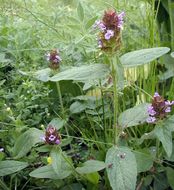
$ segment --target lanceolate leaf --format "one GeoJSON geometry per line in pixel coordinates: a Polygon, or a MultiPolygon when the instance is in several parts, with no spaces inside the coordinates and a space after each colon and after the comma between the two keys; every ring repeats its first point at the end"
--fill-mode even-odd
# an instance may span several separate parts
{"type": "Polygon", "coordinates": [[[84,19],[84,11],[82,6],[80,2],[79,3],[77,9],[78,16],[81,21],[85,20],[84,19]]]}
{"type": "Polygon", "coordinates": [[[138,173],[143,172],[150,170],[150,169],[153,165],[153,158],[148,151],[142,150],[138,151],[134,151],[134,154],[136,158],[137,165],[137,169],[138,173]]]}
{"type": "Polygon", "coordinates": [[[57,74],[50,78],[51,81],[71,80],[78,81],[86,81],[98,79],[104,78],[108,75],[109,71],[109,67],[108,65],[100,64],[94,64],[92,65],[84,65],[80,67],[74,67],[65,71],[63,71],[57,74]]]}
{"type": "Polygon", "coordinates": [[[144,64],[148,63],[156,59],[169,52],[170,50],[169,48],[165,47],[160,47],[156,48],[153,48],[137,50],[132,52],[127,53],[122,56],[121,56],[120,60],[124,67],[133,67],[140,66],[144,64]]]}
{"type": "Polygon", "coordinates": [[[164,124],[160,124],[162,125],[157,125],[154,131],[154,133],[159,140],[159,142],[160,140],[162,144],[164,149],[166,152],[168,157],[170,157],[172,152],[172,135],[170,129],[164,124]]]}
{"type": "Polygon", "coordinates": [[[41,167],[31,172],[29,175],[33,177],[40,178],[58,179],[63,179],[69,176],[73,171],[72,166],[70,166],[71,162],[67,156],[62,152],[55,147],[51,152],[51,155],[52,163],[49,165],[41,167]],[[66,156],[66,160],[65,158],[66,156]]]}
{"type": "Polygon", "coordinates": [[[11,174],[21,170],[27,167],[28,165],[28,163],[24,162],[17,161],[11,160],[8,160],[4,161],[0,161],[0,176],[3,176],[11,174]]]}
{"type": "Polygon", "coordinates": [[[61,149],[58,148],[60,147],[55,146],[51,151],[50,155],[52,160],[52,164],[53,168],[57,175],[58,173],[59,175],[61,168],[61,162],[62,160],[61,149]]]}
{"type": "Polygon", "coordinates": [[[58,179],[63,179],[67,177],[71,174],[71,171],[69,170],[61,170],[58,175],[57,173],[56,173],[53,168],[52,165],[46,165],[48,166],[44,166],[39,168],[35,170],[29,174],[31,177],[40,178],[58,179]]]}
{"type": "Polygon", "coordinates": [[[39,70],[34,73],[33,76],[37,79],[44,82],[50,81],[49,80],[51,72],[51,69],[50,68],[46,68],[46,69],[39,70]]]}
{"type": "Polygon", "coordinates": [[[20,158],[26,155],[36,143],[41,142],[41,138],[44,134],[43,131],[39,130],[35,128],[32,128],[30,129],[21,135],[20,135],[15,144],[14,147],[13,151],[15,158],[20,158]]]}
{"type": "Polygon", "coordinates": [[[137,170],[137,166],[135,157],[133,153],[126,147],[120,147],[120,148],[113,146],[115,147],[110,148],[107,153],[106,158],[107,172],[110,183],[111,186],[113,190],[135,190],[136,184],[137,170]]]}
{"type": "Polygon", "coordinates": [[[122,113],[120,115],[118,119],[118,122],[121,127],[130,127],[134,126],[139,125],[142,123],[144,123],[149,116],[148,115],[147,109],[150,104],[146,103],[142,103],[144,104],[141,104],[132,108],[128,109],[122,113]]]}
{"type": "Polygon", "coordinates": [[[78,173],[83,174],[91,173],[99,171],[105,168],[106,166],[104,162],[96,160],[88,160],[87,163],[86,161],[82,167],[77,167],[76,170],[78,173]]]}

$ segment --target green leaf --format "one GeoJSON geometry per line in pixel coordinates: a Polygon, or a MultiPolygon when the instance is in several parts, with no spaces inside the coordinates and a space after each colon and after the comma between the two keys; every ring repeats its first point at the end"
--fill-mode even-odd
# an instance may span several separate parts
{"type": "Polygon", "coordinates": [[[85,178],[91,183],[97,185],[99,181],[100,177],[101,176],[97,173],[99,172],[95,172],[93,173],[89,173],[84,175],[84,179],[85,178]]]}
{"type": "Polygon", "coordinates": [[[92,65],[85,65],[78,67],[74,67],[65,71],[63,71],[57,74],[50,78],[51,81],[71,80],[78,81],[85,81],[99,79],[104,78],[108,75],[109,71],[109,67],[108,65],[100,64],[94,64],[92,65]]]}
{"type": "Polygon", "coordinates": [[[144,150],[139,150],[141,151],[134,151],[134,154],[136,158],[137,165],[137,169],[138,173],[143,172],[150,170],[150,169],[153,165],[153,158],[148,152],[144,150]]]}
{"type": "Polygon", "coordinates": [[[60,189],[61,190],[83,190],[83,186],[81,184],[77,183],[72,183],[74,184],[69,184],[60,189]]]}
{"type": "Polygon", "coordinates": [[[55,119],[52,119],[50,123],[47,125],[52,125],[54,127],[58,130],[63,127],[66,122],[67,121],[57,118],[53,118],[55,119]]]}
{"type": "Polygon", "coordinates": [[[128,109],[122,113],[120,115],[118,119],[118,121],[119,125],[125,128],[128,127],[136,126],[141,124],[144,123],[149,116],[147,111],[148,107],[151,104],[145,103],[138,105],[132,108],[128,109]]]}
{"type": "Polygon", "coordinates": [[[174,57],[174,52],[170,52],[172,53],[170,54],[173,59],[174,57]]]}
{"type": "Polygon", "coordinates": [[[80,20],[83,21],[84,19],[84,11],[82,6],[80,2],[79,3],[77,9],[77,13],[80,20]]]}
{"type": "Polygon", "coordinates": [[[0,161],[0,176],[3,176],[11,174],[21,170],[27,167],[28,165],[28,163],[24,162],[17,161],[11,160],[8,160],[4,161],[0,161]]]}
{"type": "Polygon", "coordinates": [[[159,59],[160,64],[164,65],[166,69],[166,71],[164,73],[160,74],[160,80],[163,81],[169,78],[174,76],[174,59],[168,54],[166,54],[166,55],[159,59]]]}
{"type": "Polygon", "coordinates": [[[93,173],[101,170],[105,168],[106,166],[104,162],[96,160],[89,160],[85,162],[82,167],[77,167],[76,170],[78,173],[83,174],[93,173]]]}
{"type": "Polygon", "coordinates": [[[164,172],[159,173],[159,171],[155,176],[153,184],[153,190],[166,190],[170,188],[168,188],[169,186],[168,181],[166,176],[164,172]]]}
{"type": "Polygon", "coordinates": [[[121,56],[120,60],[124,67],[134,67],[142,65],[150,62],[156,59],[169,52],[170,50],[169,48],[165,47],[156,47],[158,48],[153,48],[137,50],[132,52],[127,53],[121,56]]]}
{"type": "Polygon", "coordinates": [[[167,174],[167,178],[170,185],[173,190],[174,188],[174,169],[173,169],[169,167],[166,168],[167,174]]]}
{"type": "Polygon", "coordinates": [[[51,72],[51,69],[50,68],[46,68],[46,69],[39,70],[34,73],[33,76],[37,79],[44,82],[50,81],[49,80],[51,72]]]}
{"type": "Polygon", "coordinates": [[[67,177],[71,174],[71,171],[69,170],[61,170],[58,175],[57,173],[56,173],[51,165],[46,165],[48,166],[44,166],[37,169],[33,171],[29,174],[31,177],[40,178],[56,179],[63,179],[67,177]]]}
{"type": "Polygon", "coordinates": [[[39,130],[35,128],[32,128],[30,129],[18,137],[18,138],[15,144],[13,149],[13,153],[15,157],[16,158],[20,158],[26,155],[36,143],[38,143],[42,141],[41,139],[42,135],[43,137],[44,135],[43,131],[39,130]]]}
{"type": "Polygon", "coordinates": [[[170,157],[172,153],[172,135],[170,130],[167,125],[166,126],[164,122],[163,124],[159,124],[155,127],[154,132],[155,135],[162,144],[164,149],[166,152],[168,157],[170,157]]]}
{"type": "Polygon", "coordinates": [[[31,172],[29,175],[33,177],[40,178],[58,179],[63,179],[69,176],[73,171],[71,166],[70,165],[71,161],[62,151],[60,155],[60,152],[58,150],[54,149],[53,149],[51,153],[52,164],[45,166],[39,168],[31,172]],[[66,160],[65,158],[66,157],[66,160]]]}
{"type": "Polygon", "coordinates": [[[92,26],[93,26],[93,25],[98,17],[96,16],[88,20],[86,24],[85,23],[85,28],[88,29],[92,26]]]}
{"type": "Polygon", "coordinates": [[[60,147],[55,146],[57,147],[54,147],[51,151],[50,156],[52,160],[52,166],[55,172],[55,173],[59,175],[61,168],[62,155],[61,154],[61,149],[58,148],[60,147]]]}
{"type": "Polygon", "coordinates": [[[85,104],[81,103],[77,101],[75,102],[72,104],[71,104],[70,108],[70,112],[74,114],[79,113],[85,110],[86,108],[85,104]]]}
{"type": "Polygon", "coordinates": [[[113,146],[115,147],[110,148],[107,153],[106,156],[106,161],[108,178],[109,178],[110,184],[113,190],[135,190],[136,185],[137,171],[137,166],[135,157],[133,153],[126,147],[118,147],[120,148],[113,146]]]}

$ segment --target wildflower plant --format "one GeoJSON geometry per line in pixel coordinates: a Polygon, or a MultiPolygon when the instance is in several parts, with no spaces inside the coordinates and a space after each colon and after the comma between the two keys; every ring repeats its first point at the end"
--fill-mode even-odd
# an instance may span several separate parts
{"type": "MultiPolygon", "coordinates": [[[[124,76],[124,68],[139,67],[152,61],[169,52],[169,48],[164,47],[139,50],[123,54],[122,50],[126,52],[126,48],[121,49],[122,41],[122,33],[125,19],[127,20],[124,12],[118,12],[114,9],[106,10],[100,20],[95,21],[96,17],[92,18],[86,22],[85,17],[89,14],[84,14],[83,7],[80,2],[77,11],[82,29],[86,32],[80,31],[81,38],[78,34],[79,28],[75,25],[67,24],[68,27],[74,26],[76,31],[67,31],[72,35],[69,39],[74,43],[67,43],[69,47],[63,47],[64,40],[66,40],[67,28],[63,28],[64,24],[60,23],[60,30],[63,30],[63,35],[60,35],[61,45],[62,49],[73,49],[67,54],[65,52],[65,60],[67,55],[75,54],[76,59],[72,60],[73,65],[79,65],[68,69],[60,69],[61,58],[58,50],[54,49],[46,54],[46,58],[49,63],[49,68],[43,69],[32,76],[39,74],[38,80],[45,82],[50,92],[54,94],[56,103],[55,109],[51,106],[55,105],[50,97],[48,103],[42,102],[46,111],[41,113],[37,110],[41,117],[36,123],[35,111],[30,112],[31,106],[27,106],[26,112],[32,113],[33,126],[20,120],[24,118],[22,113],[18,116],[7,118],[12,120],[11,124],[13,127],[6,126],[2,121],[2,127],[1,136],[6,135],[9,142],[8,146],[3,142],[1,145],[4,149],[0,147],[1,156],[7,160],[0,161],[0,176],[4,176],[9,175],[23,169],[30,170],[29,177],[51,179],[43,185],[53,189],[58,188],[63,189],[69,187],[80,189],[98,189],[104,184],[104,189],[125,190],[149,189],[142,185],[147,184],[146,177],[150,172],[150,186],[156,184],[154,174],[151,175],[152,169],[158,172],[158,165],[163,173],[167,170],[162,164],[167,160],[172,160],[172,137],[174,116],[171,116],[172,112],[173,101],[166,100],[156,92],[151,104],[146,103],[147,93],[142,87],[147,87],[150,82],[145,79],[136,81],[135,85],[130,81],[125,81],[124,76]],[[89,36],[94,39],[90,31],[86,31],[93,25],[98,31],[97,35],[98,47],[95,51],[100,56],[100,65],[97,57],[93,58],[93,52],[86,51],[89,36]],[[100,93],[99,99],[89,97],[84,91],[97,87],[100,93]],[[80,89],[77,95],[71,94],[72,84],[77,84],[80,89]],[[142,91],[145,99],[138,102],[134,95],[142,91]],[[44,113],[50,118],[55,117],[46,128],[40,123],[47,123],[48,117],[42,118],[44,113]],[[87,65],[89,64],[80,65],[90,58],[98,63],[87,65]],[[9,138],[8,131],[12,127],[13,138],[9,138]],[[104,81],[107,81],[109,75],[109,88],[104,81]],[[124,83],[131,84],[126,90],[124,83]],[[59,132],[60,128],[64,139],[62,140],[59,132]],[[100,171],[106,169],[107,175],[100,171]],[[47,158],[47,162],[43,162],[43,157],[47,158]],[[136,103],[135,107],[126,109],[136,103]],[[155,124],[149,126],[147,122],[155,124]],[[61,89],[66,88],[66,93],[61,89]],[[149,152],[152,148],[153,155],[149,152]],[[10,155],[16,160],[11,160],[10,155]],[[85,41],[85,47],[82,42],[85,41]],[[83,49],[85,53],[82,56],[83,49]],[[13,143],[16,143],[12,149],[13,143]],[[52,179],[56,183],[52,183],[52,179]],[[120,100],[122,95],[123,100],[120,100]],[[128,102],[125,97],[128,97],[128,102]],[[104,154],[106,157],[104,161],[104,154]],[[108,183],[109,178],[110,186],[108,183]]],[[[20,189],[24,189],[31,188],[31,184],[27,185],[28,179],[20,189]]],[[[0,188],[9,189],[2,184],[7,178],[0,180],[0,188]]],[[[13,181],[14,177],[27,172],[20,172],[19,175],[13,175],[10,181],[13,181]]],[[[14,105],[9,104],[11,108],[7,109],[6,113],[13,109],[14,105]]],[[[19,180],[15,179],[15,186],[19,180]]],[[[148,88],[154,90],[155,84],[152,88],[148,88]]]]}

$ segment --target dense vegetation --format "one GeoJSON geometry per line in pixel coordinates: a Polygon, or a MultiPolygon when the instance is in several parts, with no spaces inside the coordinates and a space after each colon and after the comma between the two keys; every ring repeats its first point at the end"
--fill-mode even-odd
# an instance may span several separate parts
{"type": "Polygon", "coordinates": [[[174,24],[174,0],[109,0],[105,1],[97,0],[8,0],[0,0],[0,111],[0,190],[34,190],[39,189],[52,190],[56,189],[65,190],[151,190],[159,190],[174,189],[174,151],[173,142],[174,120],[174,24]]]}

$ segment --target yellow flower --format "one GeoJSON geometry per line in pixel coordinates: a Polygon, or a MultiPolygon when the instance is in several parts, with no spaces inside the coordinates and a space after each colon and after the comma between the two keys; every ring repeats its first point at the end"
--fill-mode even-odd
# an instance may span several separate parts
{"type": "Polygon", "coordinates": [[[52,164],[52,158],[51,157],[47,157],[47,160],[48,164],[52,164]]]}

